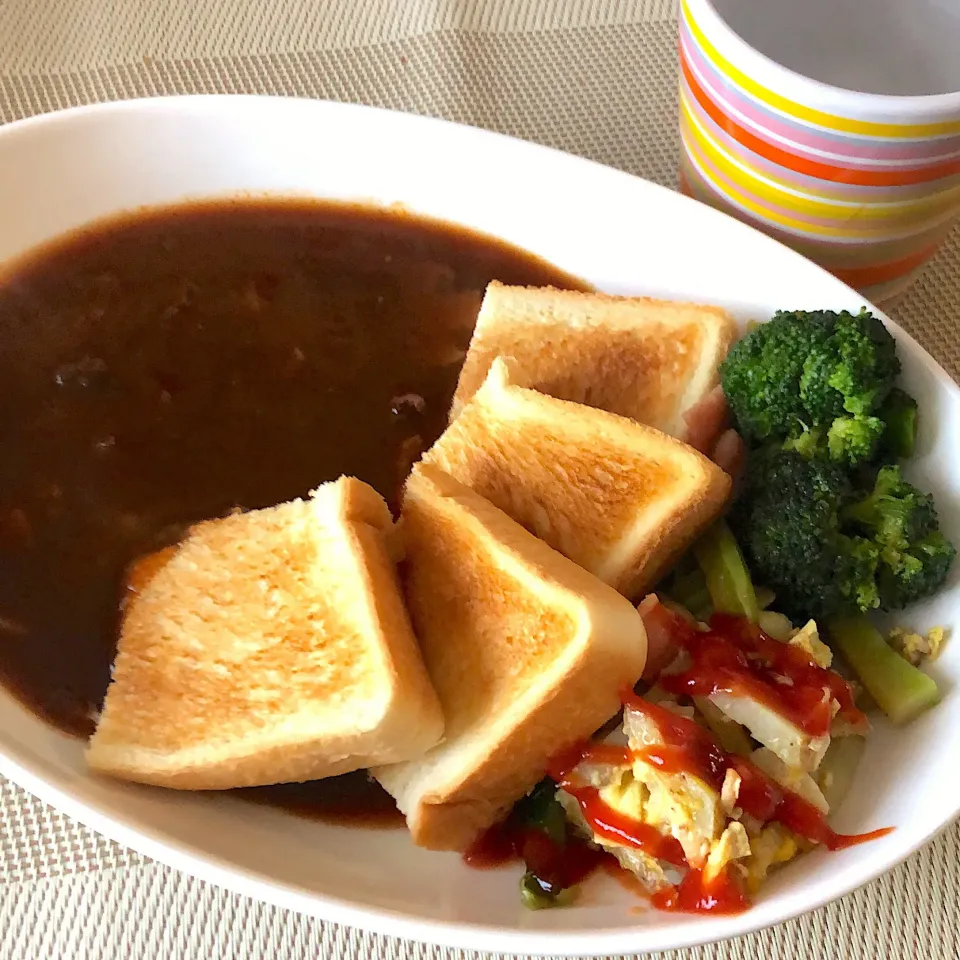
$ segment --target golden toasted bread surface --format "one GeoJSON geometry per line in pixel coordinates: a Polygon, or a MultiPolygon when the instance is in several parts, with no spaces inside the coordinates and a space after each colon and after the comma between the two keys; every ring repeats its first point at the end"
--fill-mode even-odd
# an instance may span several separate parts
{"type": "Polygon", "coordinates": [[[217,788],[321,777],[392,757],[416,755],[440,738],[442,719],[405,613],[386,543],[394,530],[383,500],[361,482],[346,478],[320,488],[310,499],[202,523],[127,601],[110,689],[87,756],[91,766],[119,776],[186,788],[217,788]]]}
{"type": "Polygon", "coordinates": [[[614,414],[549,396],[513,383],[514,365],[497,358],[481,388],[424,458],[482,495],[569,558],[628,595],[645,593],[661,570],[720,512],[730,491],[730,479],[720,468],[689,446],[654,429],[614,414]]]}
{"type": "Polygon", "coordinates": [[[373,770],[378,779],[398,800],[416,842],[427,847],[463,849],[541,779],[552,754],[589,735],[618,710],[621,686],[637,681],[646,659],[646,639],[639,613],[623,597],[540,541],[483,498],[429,464],[421,464],[407,483],[401,520],[406,543],[405,588],[412,620],[447,721],[444,740],[418,760],[373,770]]]}
{"type": "Polygon", "coordinates": [[[582,403],[625,416],[682,438],[686,430],[683,415],[718,383],[717,368],[736,336],[736,324],[726,311],[718,307],[646,298],[617,297],[596,293],[507,286],[493,281],[487,289],[453,402],[451,419],[455,418],[482,384],[496,356],[511,358],[517,382],[555,397],[582,403]]]}

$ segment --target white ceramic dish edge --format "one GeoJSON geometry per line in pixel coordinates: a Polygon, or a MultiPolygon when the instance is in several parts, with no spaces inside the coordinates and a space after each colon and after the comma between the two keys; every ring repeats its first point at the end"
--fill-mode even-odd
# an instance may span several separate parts
{"type": "MultiPolygon", "coordinates": [[[[627,916],[622,928],[521,930],[417,919],[381,908],[372,909],[306,892],[199,852],[143,825],[138,826],[85,801],[44,773],[44,765],[25,750],[5,747],[0,759],[0,772],[87,825],[158,860],[238,892],[293,909],[393,935],[479,949],[507,952],[570,954],[636,953],[683,947],[752,931],[811,910],[869,881],[928,841],[958,814],[957,802],[940,822],[909,831],[909,841],[898,845],[895,854],[861,869],[836,870],[837,881],[812,896],[799,891],[762,902],[744,916],[674,926],[665,922],[633,929],[627,916]]],[[[171,98],[88,107],[24,121],[0,131],[0,164],[6,160],[8,143],[17,138],[48,134],[57,127],[102,123],[124,125],[124,117],[187,125],[232,116],[235,123],[262,120],[268,129],[271,116],[289,114],[290,122],[322,121],[340,133],[378,128],[385,138],[397,130],[455,154],[500,158],[495,167],[512,170],[521,185],[534,183],[524,178],[549,169],[550,179],[596,185],[599,206],[619,193],[635,193],[656,206],[677,210],[694,225],[706,223],[732,243],[742,242],[748,252],[774,243],[720,214],[662,188],[587,161],[490,133],[434,120],[346,105],[247,98],[171,98]]],[[[898,340],[917,368],[953,406],[960,406],[960,393],[945,372],[907,335],[896,329],[898,340]]],[[[860,302],[851,290],[783,248],[773,260],[792,258],[798,272],[809,278],[819,274],[822,288],[836,291],[838,307],[860,302]]],[[[512,233],[504,237],[528,248],[614,292],[622,292],[600,269],[578,270],[543,246],[512,233]]],[[[485,223],[481,204],[464,213],[464,205],[453,203],[447,218],[498,234],[485,223]]],[[[39,216],[33,235],[23,233],[15,248],[22,249],[52,234],[39,216]]],[[[646,293],[676,293],[678,274],[659,286],[646,278],[641,285],[646,293]]],[[[441,216],[446,202],[443,186],[437,205],[409,204],[415,211],[441,216]]],[[[197,196],[214,191],[186,190],[177,196],[197,196]]],[[[331,195],[364,198],[363,190],[331,195]]],[[[79,211],[77,220],[60,230],[90,218],[79,211]]],[[[245,187],[229,184],[224,192],[232,193],[245,187]]],[[[0,257],[12,253],[0,245],[0,257]]],[[[125,199],[118,208],[136,205],[125,199]]],[[[271,184],[269,192],[284,192],[271,184]]]]}

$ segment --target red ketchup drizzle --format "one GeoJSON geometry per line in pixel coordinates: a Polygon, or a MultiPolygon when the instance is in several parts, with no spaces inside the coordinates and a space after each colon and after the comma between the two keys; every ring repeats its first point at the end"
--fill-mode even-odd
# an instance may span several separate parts
{"type": "MultiPolygon", "coordinates": [[[[622,814],[603,801],[597,788],[578,782],[573,773],[582,761],[624,765],[638,757],[669,773],[688,773],[720,791],[728,768],[734,768],[741,778],[737,805],[760,822],[776,821],[806,839],[836,850],[887,835],[892,827],[857,835],[836,834],[818,809],[798,795],[783,788],[746,759],[725,752],[709,731],[694,721],[644,700],[629,688],[622,693],[623,706],[642,712],[655,723],[664,743],[644,748],[635,754],[627,747],[588,741],[574,746],[551,760],[547,773],[578,802],[583,815],[595,835],[636,849],[677,866],[687,865],[680,844],[647,824],[622,814]]],[[[727,615],[714,615],[707,633],[699,632],[677,615],[674,624],[676,640],[691,654],[692,665],[684,674],[660,676],[659,685],[678,694],[708,695],[720,691],[750,695],[778,710],[811,735],[827,734],[831,720],[829,698],[825,704],[824,687],[840,705],[839,716],[856,725],[867,721],[854,704],[851,689],[839,675],[818,666],[802,651],[772,639],[750,621],[727,615]]],[[[576,885],[603,864],[620,871],[613,857],[568,834],[564,845],[556,844],[546,833],[508,819],[484,832],[463,856],[468,865],[482,869],[521,859],[537,877],[558,889],[576,885]]],[[[745,910],[750,905],[737,879],[726,869],[708,882],[701,869],[689,868],[680,883],[650,895],[651,904],[664,911],[731,914],[745,910]]]]}
{"type": "Polygon", "coordinates": [[[892,827],[857,835],[841,835],[833,831],[820,811],[798,795],[781,787],[747,759],[724,752],[708,731],[694,721],[678,715],[663,707],[645,701],[630,690],[622,695],[625,706],[642,712],[656,724],[665,744],[645,748],[639,756],[670,772],[685,772],[702,780],[720,790],[727,767],[733,767],[742,778],[737,803],[746,813],[763,822],[776,821],[807,839],[824,845],[831,850],[837,850],[886,835],[892,827]]]}
{"type": "Polygon", "coordinates": [[[511,816],[503,822],[495,825],[480,835],[462,856],[468,866],[478,869],[490,869],[520,860],[542,881],[559,890],[577,885],[602,865],[609,855],[568,832],[564,844],[558,844],[542,830],[517,823],[511,816]]]}
{"type": "Polygon", "coordinates": [[[582,761],[631,766],[633,759],[632,753],[627,747],[601,743],[587,742],[575,746],[557,757],[549,764],[548,773],[559,785],[577,800],[583,816],[595,835],[619,844],[638,849],[656,858],[678,865],[686,863],[680,844],[673,837],[666,837],[653,827],[619,812],[604,801],[596,787],[582,784],[571,778],[572,771],[582,761]]]}
{"type": "Polygon", "coordinates": [[[691,656],[692,666],[681,674],[661,674],[659,684],[671,693],[706,696],[721,692],[748,696],[777,711],[811,736],[822,736],[828,733],[832,719],[831,700],[835,698],[840,707],[838,716],[855,726],[866,725],[866,718],[855,705],[850,687],[837,673],[819,666],[802,650],[769,637],[757,625],[746,619],[725,614],[715,614],[711,619],[709,632],[701,633],[686,626],[677,632],[677,638],[691,656]]]}
{"type": "Polygon", "coordinates": [[[659,909],[672,912],[735,914],[745,911],[749,906],[749,902],[740,885],[724,869],[708,883],[701,870],[690,869],[678,885],[655,892],[651,897],[652,904],[659,909]]]}

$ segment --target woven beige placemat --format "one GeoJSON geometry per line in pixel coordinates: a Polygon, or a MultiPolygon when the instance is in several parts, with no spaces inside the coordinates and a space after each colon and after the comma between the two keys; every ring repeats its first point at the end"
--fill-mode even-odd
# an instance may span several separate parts
{"type": "MultiPolygon", "coordinates": [[[[676,166],[675,0],[225,0],[0,0],[0,122],[86,102],[174,93],[221,92],[283,94],[356,101],[446,117],[559,147],[673,186],[676,166]]],[[[140,857],[66,818],[13,785],[0,781],[0,960],[186,958],[201,960],[364,960],[375,957],[437,960],[480,960],[480,955],[385,938],[303,917],[223,891],[140,857]]],[[[908,960],[960,960],[960,829],[955,827],[892,874],[823,911],[773,930],[712,947],[664,954],[672,960],[908,960]]],[[[960,234],[955,233],[893,315],[951,371],[960,377],[960,234]]]]}

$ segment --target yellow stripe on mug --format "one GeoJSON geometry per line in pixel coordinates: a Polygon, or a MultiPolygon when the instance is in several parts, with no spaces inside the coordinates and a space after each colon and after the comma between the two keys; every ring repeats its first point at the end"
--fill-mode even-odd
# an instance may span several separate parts
{"type": "MultiPolygon", "coordinates": [[[[768,107],[806,123],[842,133],[891,138],[913,138],[960,134],[960,120],[949,120],[908,124],[878,122],[837,115],[797,102],[777,93],[750,77],[723,55],[706,35],[694,18],[688,0],[681,0],[683,16],[689,30],[705,57],[709,59],[717,70],[751,96],[768,107]]],[[[764,15],[759,9],[757,15],[764,15]]]]}
{"type": "MultiPolygon", "coordinates": [[[[765,197],[760,199],[745,190],[744,184],[726,179],[720,170],[715,173],[710,158],[701,151],[685,118],[681,118],[681,132],[684,146],[692,160],[696,163],[698,172],[710,185],[720,198],[725,198],[752,214],[763,224],[773,224],[793,234],[815,238],[827,238],[840,241],[869,241],[879,238],[887,239],[899,237],[908,237],[917,232],[917,228],[903,229],[891,229],[889,224],[879,233],[876,228],[861,227],[850,220],[841,224],[819,223],[814,224],[771,206],[761,200],[770,201],[765,197]]],[[[935,223],[923,225],[922,230],[930,229],[935,223]]],[[[954,214],[947,212],[942,219],[948,219],[954,214]]]]}
{"type": "Polygon", "coordinates": [[[814,196],[799,191],[750,165],[742,156],[736,157],[726,151],[701,124],[682,90],[680,100],[681,118],[700,149],[725,176],[764,200],[799,214],[819,218],[871,221],[880,225],[893,224],[903,225],[921,223],[927,219],[934,221],[944,215],[951,216],[960,198],[960,187],[955,186],[946,191],[908,200],[855,203],[833,200],[822,195],[814,196]]]}

